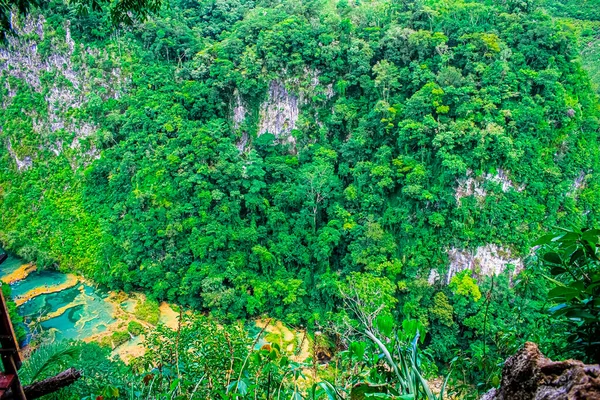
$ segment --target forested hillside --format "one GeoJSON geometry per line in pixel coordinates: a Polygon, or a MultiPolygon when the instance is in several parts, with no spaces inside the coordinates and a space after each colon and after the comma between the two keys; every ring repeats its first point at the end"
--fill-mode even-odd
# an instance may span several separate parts
{"type": "Polygon", "coordinates": [[[500,361],[525,340],[535,340],[552,356],[566,349],[564,334],[547,317],[546,281],[535,274],[532,242],[552,227],[598,226],[600,199],[597,96],[580,57],[583,39],[597,36],[594,24],[581,28],[571,18],[599,21],[598,8],[569,6],[573,2],[493,1],[317,1],[173,0],[157,15],[131,27],[113,28],[106,13],[96,10],[83,15],[61,0],[52,0],[45,8],[15,21],[16,31],[0,51],[2,77],[0,125],[0,240],[5,247],[43,267],[74,271],[114,289],[142,290],[152,297],[211,312],[227,321],[264,314],[321,330],[344,318],[342,293],[349,286],[386,309],[399,320],[416,319],[428,332],[425,343],[441,366],[460,354],[466,376],[484,374],[485,385],[497,384],[497,362],[477,364],[487,352],[500,361]]]}
{"type": "Polygon", "coordinates": [[[579,37],[579,43],[582,63],[587,70],[597,92],[600,92],[600,4],[599,0],[569,1],[545,0],[541,4],[554,16],[571,27],[579,37]]]}

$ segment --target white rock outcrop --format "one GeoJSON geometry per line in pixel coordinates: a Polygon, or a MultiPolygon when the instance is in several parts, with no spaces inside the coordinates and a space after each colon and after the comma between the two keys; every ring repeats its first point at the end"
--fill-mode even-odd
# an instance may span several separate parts
{"type": "Polygon", "coordinates": [[[280,142],[295,145],[296,139],[291,135],[291,131],[296,128],[296,123],[299,116],[299,98],[287,90],[282,82],[272,81],[270,85],[267,100],[261,105],[258,130],[258,136],[268,132],[274,135],[280,142]]]}
{"type": "Polygon", "coordinates": [[[580,190],[586,187],[586,182],[588,177],[586,171],[581,170],[579,174],[574,180],[570,192],[569,190],[569,195],[574,195],[580,190]]]}
{"type": "MultiPolygon", "coordinates": [[[[301,106],[306,105],[316,95],[320,95],[322,99],[329,100],[334,96],[333,84],[322,85],[319,79],[320,75],[319,71],[306,68],[303,75],[299,78],[279,80],[274,80],[270,82],[266,98],[259,108],[259,117],[257,131],[258,136],[268,133],[273,134],[280,143],[289,145],[294,149],[297,141],[291,132],[297,127],[301,106]]],[[[232,115],[233,127],[238,130],[248,115],[248,110],[237,89],[233,94],[232,115]]],[[[247,137],[242,136],[237,145],[240,152],[244,150],[248,141],[247,137]]]]}
{"type": "Polygon", "coordinates": [[[429,285],[433,285],[437,282],[438,282],[440,278],[440,274],[439,273],[436,269],[432,269],[427,280],[429,284],[429,285]]]}
{"type": "MultiPolygon", "coordinates": [[[[122,76],[119,68],[92,71],[84,60],[88,56],[100,62],[110,59],[108,53],[104,50],[88,48],[76,44],[72,38],[69,23],[64,26],[65,34],[61,37],[57,35],[51,38],[49,46],[41,55],[39,47],[45,36],[44,28],[45,20],[42,16],[26,18],[22,24],[14,27],[16,35],[7,35],[7,44],[0,49],[0,75],[8,93],[0,107],[5,109],[10,106],[19,89],[11,86],[11,78],[15,78],[26,83],[30,90],[44,94],[48,113],[37,113],[35,110],[31,116],[32,131],[40,135],[39,150],[52,152],[56,156],[61,155],[66,148],[73,149],[70,162],[74,169],[87,164],[99,156],[99,151],[92,145],[84,149],[81,145],[82,141],[97,131],[97,127],[89,121],[80,120],[73,116],[73,110],[81,108],[88,103],[90,94],[98,95],[102,101],[111,98],[118,98],[126,81],[122,76]],[[73,60],[80,57],[80,62],[76,65],[73,60]],[[53,77],[49,82],[47,77],[53,77]]],[[[13,148],[19,149],[19,140],[18,133],[5,131],[6,136],[13,139],[11,143],[13,148]]],[[[22,170],[27,167],[17,164],[17,169],[22,170]]],[[[31,154],[29,160],[37,158],[37,154],[31,154]]]]}
{"type": "Polygon", "coordinates": [[[21,160],[13,149],[11,143],[10,138],[9,138],[6,143],[7,149],[11,157],[14,159],[18,169],[20,171],[26,170],[32,167],[33,164],[30,156],[25,156],[21,160]]]}
{"type": "Polygon", "coordinates": [[[247,114],[247,110],[245,106],[242,101],[241,97],[237,88],[234,92],[234,97],[233,112],[233,116],[232,116],[234,128],[237,129],[239,128],[245,119],[247,114]]]}
{"type": "Polygon", "coordinates": [[[487,182],[493,182],[499,184],[504,193],[514,190],[520,192],[525,189],[525,185],[517,185],[510,179],[508,171],[499,168],[495,174],[491,174],[487,173],[475,178],[472,171],[468,169],[466,178],[459,179],[455,192],[455,197],[458,205],[460,205],[460,201],[463,197],[474,196],[480,199],[487,197],[487,192],[483,185],[487,182]]]}
{"type": "Polygon", "coordinates": [[[471,250],[452,248],[447,252],[450,264],[449,270],[445,280],[448,285],[453,276],[460,272],[468,269],[472,271],[478,276],[486,276],[499,275],[506,269],[509,264],[514,266],[513,274],[516,275],[525,267],[522,259],[513,255],[511,250],[494,244],[477,247],[474,251],[471,250]]]}

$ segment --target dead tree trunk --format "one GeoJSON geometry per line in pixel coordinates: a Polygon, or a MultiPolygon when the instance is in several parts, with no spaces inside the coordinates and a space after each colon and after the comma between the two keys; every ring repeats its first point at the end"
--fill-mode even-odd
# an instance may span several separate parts
{"type": "MultiPolygon", "coordinates": [[[[69,386],[81,377],[81,371],[71,368],[70,368],[57,375],[24,387],[23,389],[27,400],[32,400],[57,391],[64,387],[69,386]]],[[[10,400],[15,399],[11,391],[8,391],[2,398],[2,400],[10,400]]]]}

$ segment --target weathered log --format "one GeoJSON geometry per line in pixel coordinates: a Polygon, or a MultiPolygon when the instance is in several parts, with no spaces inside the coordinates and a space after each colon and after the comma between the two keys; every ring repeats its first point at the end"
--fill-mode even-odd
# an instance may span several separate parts
{"type": "MultiPolygon", "coordinates": [[[[81,371],[71,368],[70,368],[54,376],[38,382],[28,385],[23,388],[27,400],[32,400],[57,391],[73,383],[81,377],[81,371]]],[[[8,391],[2,398],[2,400],[12,400],[14,397],[11,391],[8,391]]]]}

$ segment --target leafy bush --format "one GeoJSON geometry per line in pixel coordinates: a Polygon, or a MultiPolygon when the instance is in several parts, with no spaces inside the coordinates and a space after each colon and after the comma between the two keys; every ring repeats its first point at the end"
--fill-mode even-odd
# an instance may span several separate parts
{"type": "Polygon", "coordinates": [[[134,311],[134,315],[138,318],[148,322],[154,325],[158,324],[160,316],[160,311],[158,302],[149,299],[139,300],[137,304],[134,311]]]}
{"type": "Polygon", "coordinates": [[[535,243],[543,246],[539,251],[543,264],[549,269],[547,278],[554,286],[548,294],[549,299],[555,304],[550,310],[553,315],[568,320],[570,324],[570,330],[568,340],[573,347],[580,349],[583,357],[591,362],[600,363],[600,229],[567,230],[560,231],[543,237],[535,243]]]}
{"type": "Polygon", "coordinates": [[[0,286],[6,303],[10,319],[12,323],[14,332],[18,342],[25,340],[27,334],[25,328],[23,317],[18,313],[16,305],[12,299],[12,291],[10,285],[0,282],[0,286]]]}
{"type": "Polygon", "coordinates": [[[127,329],[129,333],[135,336],[137,336],[143,333],[145,329],[144,329],[143,325],[136,321],[133,321],[129,322],[128,327],[127,329]]]}
{"type": "Polygon", "coordinates": [[[114,331],[110,336],[106,336],[101,339],[100,342],[101,345],[114,349],[122,344],[127,342],[131,337],[128,331],[114,331]]]}

